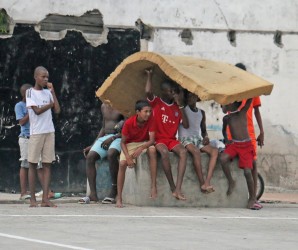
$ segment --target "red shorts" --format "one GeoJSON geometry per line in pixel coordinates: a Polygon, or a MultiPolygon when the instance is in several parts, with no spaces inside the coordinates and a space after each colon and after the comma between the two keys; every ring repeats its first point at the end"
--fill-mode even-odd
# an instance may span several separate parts
{"type": "Polygon", "coordinates": [[[180,144],[181,144],[181,142],[177,140],[173,139],[156,139],[156,141],[155,145],[162,144],[164,144],[168,149],[170,151],[176,146],[180,144]]]}
{"type": "Polygon", "coordinates": [[[237,155],[239,158],[239,168],[248,168],[252,169],[253,167],[253,162],[255,154],[254,146],[253,145],[251,141],[246,141],[248,142],[234,142],[231,144],[227,145],[225,150],[223,152],[229,155],[231,159],[235,158],[237,155]]]}
{"type": "Polygon", "coordinates": [[[253,145],[255,153],[254,158],[254,160],[257,160],[257,143],[256,139],[252,139],[251,141],[253,145]]]}

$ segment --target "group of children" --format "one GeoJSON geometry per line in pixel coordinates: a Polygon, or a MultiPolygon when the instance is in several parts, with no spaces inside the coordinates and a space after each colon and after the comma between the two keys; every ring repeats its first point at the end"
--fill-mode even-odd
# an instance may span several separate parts
{"type": "MultiPolygon", "coordinates": [[[[210,146],[208,135],[206,129],[206,119],[204,111],[196,107],[196,103],[200,101],[199,97],[192,93],[180,87],[175,83],[170,81],[166,81],[161,84],[161,93],[160,97],[156,96],[152,92],[152,69],[146,70],[147,80],[145,89],[147,100],[137,101],[135,108],[136,114],[128,119],[124,124],[122,131],[120,163],[117,185],[118,195],[116,206],[123,207],[122,194],[125,176],[126,167],[134,167],[136,158],[143,152],[147,151],[151,173],[151,197],[155,198],[157,194],[156,180],[157,164],[156,156],[158,151],[161,157],[162,166],[169,184],[173,197],[179,200],[187,200],[181,189],[186,166],[187,152],[191,154],[195,171],[201,188],[201,192],[210,193],[215,191],[210,181],[214,171],[219,153],[217,148],[210,146]],[[169,154],[170,151],[175,153],[178,157],[177,178],[176,183],[174,182],[170,163],[169,154]],[[210,156],[208,172],[205,180],[203,175],[201,163],[200,152],[205,152],[210,156]],[[175,137],[178,131],[178,139],[175,137]]],[[[247,183],[249,194],[249,198],[247,208],[252,209],[259,209],[263,207],[257,202],[255,195],[256,191],[252,173],[254,158],[256,154],[255,149],[251,141],[247,128],[247,111],[251,107],[252,99],[248,99],[243,107],[239,107],[243,102],[236,102],[221,107],[226,114],[223,120],[223,133],[226,145],[226,149],[220,156],[220,160],[224,173],[228,180],[228,186],[227,195],[231,194],[235,186],[235,182],[232,177],[229,167],[230,160],[239,155],[239,167],[243,169],[247,183]],[[226,130],[230,131],[231,136],[228,141],[226,130]]]]}
{"type": "MultiPolygon", "coordinates": [[[[151,175],[151,198],[155,199],[157,195],[156,177],[157,173],[157,152],[161,157],[161,163],[174,198],[184,201],[186,198],[181,189],[184,175],[186,169],[187,151],[193,157],[193,165],[200,184],[201,192],[210,193],[216,191],[211,184],[211,180],[219,154],[218,149],[210,145],[206,127],[206,119],[205,112],[197,107],[196,103],[200,101],[198,96],[182,88],[177,84],[171,81],[165,81],[160,85],[161,91],[160,97],[154,95],[152,91],[152,69],[146,69],[147,79],[145,89],[147,100],[138,100],[135,105],[136,114],[125,121],[121,133],[114,134],[114,126],[120,114],[107,110],[110,117],[105,123],[95,143],[84,150],[87,160],[87,174],[91,189],[91,196],[83,198],[79,203],[90,203],[90,201],[98,201],[96,193],[96,179],[95,161],[110,155],[111,160],[115,161],[115,155],[108,152],[111,147],[116,153],[121,151],[119,165],[119,169],[114,167],[110,172],[114,172],[113,187],[110,202],[117,196],[116,207],[123,207],[122,193],[125,180],[125,172],[127,167],[131,168],[135,166],[137,157],[143,152],[147,152],[148,156],[151,175]],[[173,152],[178,156],[177,177],[176,182],[174,181],[170,163],[169,152],[173,152]],[[201,162],[201,152],[205,152],[210,156],[207,177],[203,177],[201,162]],[[118,141],[121,146],[121,150],[116,145],[112,147],[118,141]]],[[[22,128],[19,141],[21,152],[21,167],[27,168],[29,164],[29,182],[31,207],[37,206],[35,194],[35,185],[37,164],[41,160],[43,167],[41,176],[41,182],[43,190],[43,196],[41,206],[49,207],[56,207],[53,203],[49,201],[48,195],[51,175],[50,166],[55,157],[54,148],[54,128],[51,109],[56,113],[60,113],[60,107],[52,84],[48,82],[49,72],[42,66],[36,68],[34,74],[35,86],[25,85],[20,89],[24,99],[17,106],[21,114],[17,118],[22,128]],[[30,118],[30,134],[28,123],[30,118]]],[[[252,118],[247,119],[247,111],[252,109],[252,98],[244,102],[236,102],[222,107],[225,116],[223,120],[223,135],[225,140],[226,148],[224,152],[220,154],[220,160],[224,173],[228,180],[227,196],[231,194],[235,186],[229,167],[230,160],[239,155],[239,167],[243,169],[249,192],[248,209],[259,209],[263,207],[256,201],[256,140],[262,147],[264,139],[264,134],[260,114],[257,119],[262,134],[256,139],[247,129],[248,122],[251,122],[252,118]]],[[[25,170],[21,168],[20,176],[24,176],[25,170]]],[[[25,195],[23,190],[21,196],[25,195]]]]}
{"type": "Polygon", "coordinates": [[[51,168],[50,169],[52,163],[55,159],[55,131],[52,119],[52,108],[55,113],[60,113],[60,106],[55,93],[54,88],[52,83],[48,82],[49,76],[48,70],[41,66],[40,66],[35,69],[34,74],[35,83],[34,87],[28,84],[23,84],[20,90],[23,100],[16,104],[15,108],[16,118],[21,127],[21,132],[19,136],[19,142],[21,158],[20,178],[21,190],[21,200],[30,199],[30,207],[37,207],[36,194],[35,195],[36,176],[37,172],[42,188],[42,198],[41,207],[56,207],[56,205],[48,199],[54,198],[55,194],[50,190],[51,168]],[[28,195],[26,190],[27,178],[29,179],[29,185],[30,195],[28,195]]]}

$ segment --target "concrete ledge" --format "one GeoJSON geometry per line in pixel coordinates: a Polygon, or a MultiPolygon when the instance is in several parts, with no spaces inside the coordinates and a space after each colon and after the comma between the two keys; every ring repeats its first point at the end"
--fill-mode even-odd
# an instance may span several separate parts
{"type": "MultiPolygon", "coordinates": [[[[138,158],[137,165],[134,169],[127,169],[123,195],[123,202],[129,204],[140,206],[144,206],[193,207],[220,207],[241,208],[245,208],[247,204],[248,194],[246,182],[243,171],[238,168],[238,161],[233,161],[231,165],[232,176],[236,181],[236,186],[231,196],[227,197],[226,193],[227,189],[227,180],[218,161],[211,183],[215,187],[215,192],[208,194],[204,194],[200,192],[200,187],[193,167],[191,155],[188,155],[187,166],[182,187],[182,191],[185,195],[188,201],[178,201],[173,197],[159,159],[158,160],[157,186],[158,192],[158,197],[155,201],[149,199],[150,191],[150,173],[147,155],[144,153],[138,158]]],[[[176,179],[178,158],[172,153],[170,157],[174,179],[176,179]]],[[[203,175],[206,176],[206,172],[208,164],[209,158],[207,154],[202,154],[203,175]]]]}

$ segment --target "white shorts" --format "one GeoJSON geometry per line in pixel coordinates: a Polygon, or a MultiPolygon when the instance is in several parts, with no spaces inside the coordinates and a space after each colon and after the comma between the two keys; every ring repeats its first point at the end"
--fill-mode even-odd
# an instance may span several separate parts
{"type": "Polygon", "coordinates": [[[29,139],[28,138],[20,137],[19,136],[18,144],[19,142],[20,152],[20,157],[19,161],[21,161],[21,162],[20,166],[25,168],[29,168],[28,161],[28,143],[29,139]]]}
{"type": "MultiPolygon", "coordinates": [[[[19,136],[19,141],[20,153],[20,157],[19,161],[21,162],[20,165],[21,167],[25,168],[29,168],[28,157],[28,144],[29,140],[28,138],[20,137],[19,136]]],[[[40,160],[41,160],[40,158],[38,164],[37,169],[42,168],[42,164],[40,160]]]]}

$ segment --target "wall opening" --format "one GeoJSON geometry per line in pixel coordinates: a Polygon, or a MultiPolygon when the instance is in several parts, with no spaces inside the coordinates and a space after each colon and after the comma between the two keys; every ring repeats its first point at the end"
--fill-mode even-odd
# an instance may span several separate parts
{"type": "Polygon", "coordinates": [[[184,31],[183,29],[181,33],[180,31],[179,37],[180,36],[182,41],[187,45],[192,45],[193,37],[192,33],[190,29],[184,29],[184,31]]]}
{"type": "Polygon", "coordinates": [[[229,30],[227,34],[228,40],[232,46],[236,47],[236,31],[234,30],[229,30]]]}
{"type": "Polygon", "coordinates": [[[107,29],[104,28],[103,17],[99,10],[95,9],[87,12],[81,16],[72,16],[66,15],[50,14],[44,19],[36,26],[36,30],[40,33],[41,37],[47,40],[58,40],[63,39],[66,35],[68,31],[76,31],[82,33],[83,37],[92,45],[97,46],[108,41],[106,39],[107,33],[107,29]]]}
{"type": "Polygon", "coordinates": [[[282,48],[283,48],[284,44],[283,46],[282,39],[282,32],[280,31],[276,31],[274,34],[274,44],[279,47],[282,48]]]}

